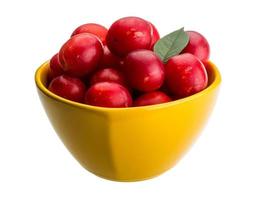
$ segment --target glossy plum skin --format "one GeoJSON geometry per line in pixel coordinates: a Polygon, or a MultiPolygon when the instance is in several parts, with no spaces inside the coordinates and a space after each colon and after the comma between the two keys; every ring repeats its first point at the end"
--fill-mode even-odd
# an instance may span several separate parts
{"type": "Polygon", "coordinates": [[[103,26],[99,24],[91,23],[86,23],[88,24],[84,24],[76,28],[73,32],[71,36],[72,38],[75,35],[83,33],[90,33],[96,36],[100,39],[103,44],[106,44],[106,37],[108,30],[108,29],[103,26]]]}
{"type": "Polygon", "coordinates": [[[160,38],[159,32],[158,31],[156,27],[150,22],[149,23],[151,27],[151,31],[152,29],[151,33],[152,33],[150,49],[153,50],[153,48],[155,44],[160,38]]]}
{"type": "Polygon", "coordinates": [[[117,83],[107,82],[101,82],[95,84],[89,88],[86,94],[84,99],[85,103],[90,105],[103,107],[118,108],[124,107],[128,107],[132,105],[132,99],[130,94],[126,88],[121,85],[117,83]]]}
{"type": "Polygon", "coordinates": [[[49,79],[51,80],[56,77],[62,75],[64,72],[62,68],[61,64],[59,60],[59,56],[58,53],[54,55],[50,60],[50,66],[49,79]]]}
{"type": "Polygon", "coordinates": [[[83,98],[85,93],[85,86],[81,80],[77,78],[70,77],[66,75],[62,75],[53,79],[50,83],[48,88],[49,90],[57,95],[70,100],[78,102],[83,102],[83,98]]]}
{"type": "Polygon", "coordinates": [[[141,106],[152,105],[156,104],[165,103],[171,101],[171,98],[163,92],[159,91],[154,91],[152,92],[146,93],[140,96],[133,102],[133,106],[141,106]]]}
{"type": "Polygon", "coordinates": [[[97,37],[91,34],[87,33],[82,33],[84,34],[79,34],[74,36],[67,41],[61,48],[59,52],[59,58],[62,65],[62,67],[66,74],[77,77],[82,77],[88,74],[97,68],[97,66],[101,59],[103,54],[102,44],[101,43],[97,37]]]}
{"type": "Polygon", "coordinates": [[[124,75],[130,86],[135,89],[144,92],[149,92],[160,88],[164,81],[164,67],[162,62],[157,55],[153,52],[149,50],[137,50],[132,52],[127,55],[124,61],[123,69],[124,75]]]}
{"type": "Polygon", "coordinates": [[[100,68],[105,67],[110,67],[119,68],[120,62],[121,59],[117,56],[112,53],[108,48],[106,45],[104,45],[103,50],[103,55],[99,65],[100,68]]]}
{"type": "Polygon", "coordinates": [[[107,45],[110,50],[115,54],[122,57],[126,56],[129,52],[139,49],[150,49],[151,41],[151,28],[148,22],[140,18],[136,17],[126,17],[118,20],[112,24],[108,31],[106,39],[107,45]]]}
{"type": "Polygon", "coordinates": [[[201,91],[202,90],[207,87],[208,79],[207,73],[205,68],[201,61],[198,58],[191,54],[187,53],[179,55],[170,58],[166,64],[165,69],[165,76],[166,85],[171,94],[172,94],[178,97],[186,97],[201,91]]]}
{"type": "Polygon", "coordinates": [[[193,31],[186,31],[186,32],[189,37],[189,42],[185,48],[182,52],[183,53],[190,53],[194,55],[198,58],[203,62],[204,62],[208,61],[210,54],[210,48],[209,44],[207,40],[204,36],[197,32],[193,31]]]}
{"type": "Polygon", "coordinates": [[[104,68],[99,70],[91,77],[90,84],[92,85],[99,82],[114,82],[123,85],[125,85],[125,81],[124,77],[122,73],[112,68],[104,68]]]}

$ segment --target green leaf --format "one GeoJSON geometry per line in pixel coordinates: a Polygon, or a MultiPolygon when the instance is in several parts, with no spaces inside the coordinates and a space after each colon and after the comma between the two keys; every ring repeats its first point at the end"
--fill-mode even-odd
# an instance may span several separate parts
{"type": "Polygon", "coordinates": [[[159,40],[158,40],[154,46],[154,51],[161,59],[165,64],[168,60],[170,58],[173,56],[177,55],[185,48],[189,41],[189,37],[188,36],[184,30],[184,28],[181,28],[163,37],[159,40]]]}

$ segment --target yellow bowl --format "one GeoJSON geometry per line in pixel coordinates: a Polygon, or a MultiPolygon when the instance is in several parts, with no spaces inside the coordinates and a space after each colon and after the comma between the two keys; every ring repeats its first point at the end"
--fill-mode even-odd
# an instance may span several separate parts
{"type": "Polygon", "coordinates": [[[208,62],[209,85],[205,90],[186,98],[167,103],[156,105],[140,107],[124,108],[106,108],[98,107],[82,104],[67,100],[52,93],[46,88],[47,76],[49,68],[49,61],[38,68],[35,74],[35,79],[39,96],[50,121],[64,144],[81,165],[91,172],[98,176],[111,180],[120,181],[137,181],[151,178],[160,174],[172,167],[183,155],[189,148],[200,132],[207,120],[214,106],[216,99],[221,79],[219,72],[213,63],[208,62]]]}

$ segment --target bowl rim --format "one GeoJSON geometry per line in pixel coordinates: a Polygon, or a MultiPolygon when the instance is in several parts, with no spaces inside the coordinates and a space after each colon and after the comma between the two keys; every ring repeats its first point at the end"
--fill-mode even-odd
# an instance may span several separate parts
{"type": "Polygon", "coordinates": [[[81,108],[93,111],[108,112],[132,111],[155,109],[157,109],[169,107],[184,103],[200,97],[209,93],[216,89],[220,84],[221,82],[221,77],[220,73],[218,69],[214,63],[210,61],[207,62],[209,67],[210,67],[213,72],[214,76],[214,80],[213,81],[208,87],[201,91],[197,93],[190,96],[186,97],[176,100],[170,102],[153,105],[142,106],[138,107],[114,108],[102,107],[94,106],[81,103],[72,101],[56,95],[49,90],[45,87],[41,80],[41,76],[43,71],[49,64],[49,60],[48,60],[38,67],[36,71],[34,76],[36,85],[39,90],[47,96],[55,100],[72,106],[81,108]]]}

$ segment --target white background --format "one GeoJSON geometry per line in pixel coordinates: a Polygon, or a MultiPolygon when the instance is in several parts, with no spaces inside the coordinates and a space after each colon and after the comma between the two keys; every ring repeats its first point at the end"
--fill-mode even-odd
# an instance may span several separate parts
{"type": "Polygon", "coordinates": [[[256,21],[257,15],[255,1],[208,1],[204,0],[184,1],[119,1],[110,0],[106,1],[33,1],[24,0],[20,1],[9,0],[0,2],[0,164],[0,200],[19,199],[119,199],[129,200],[136,199],[195,199],[199,200],[226,199],[257,199],[257,103],[257,60],[257,32],[256,21]],[[131,15],[139,16],[149,20],[155,24],[162,36],[183,26],[187,29],[197,30],[206,36],[211,46],[211,60],[215,62],[220,69],[223,79],[220,95],[213,114],[199,139],[188,153],[175,167],[159,177],[147,181],[132,183],[123,183],[113,182],[98,178],[82,168],[68,152],[54,132],[39,101],[34,84],[34,72],[39,65],[52,56],[69,37],[73,29],[78,25],[89,22],[96,22],[108,26],[116,19],[131,15]]]}

